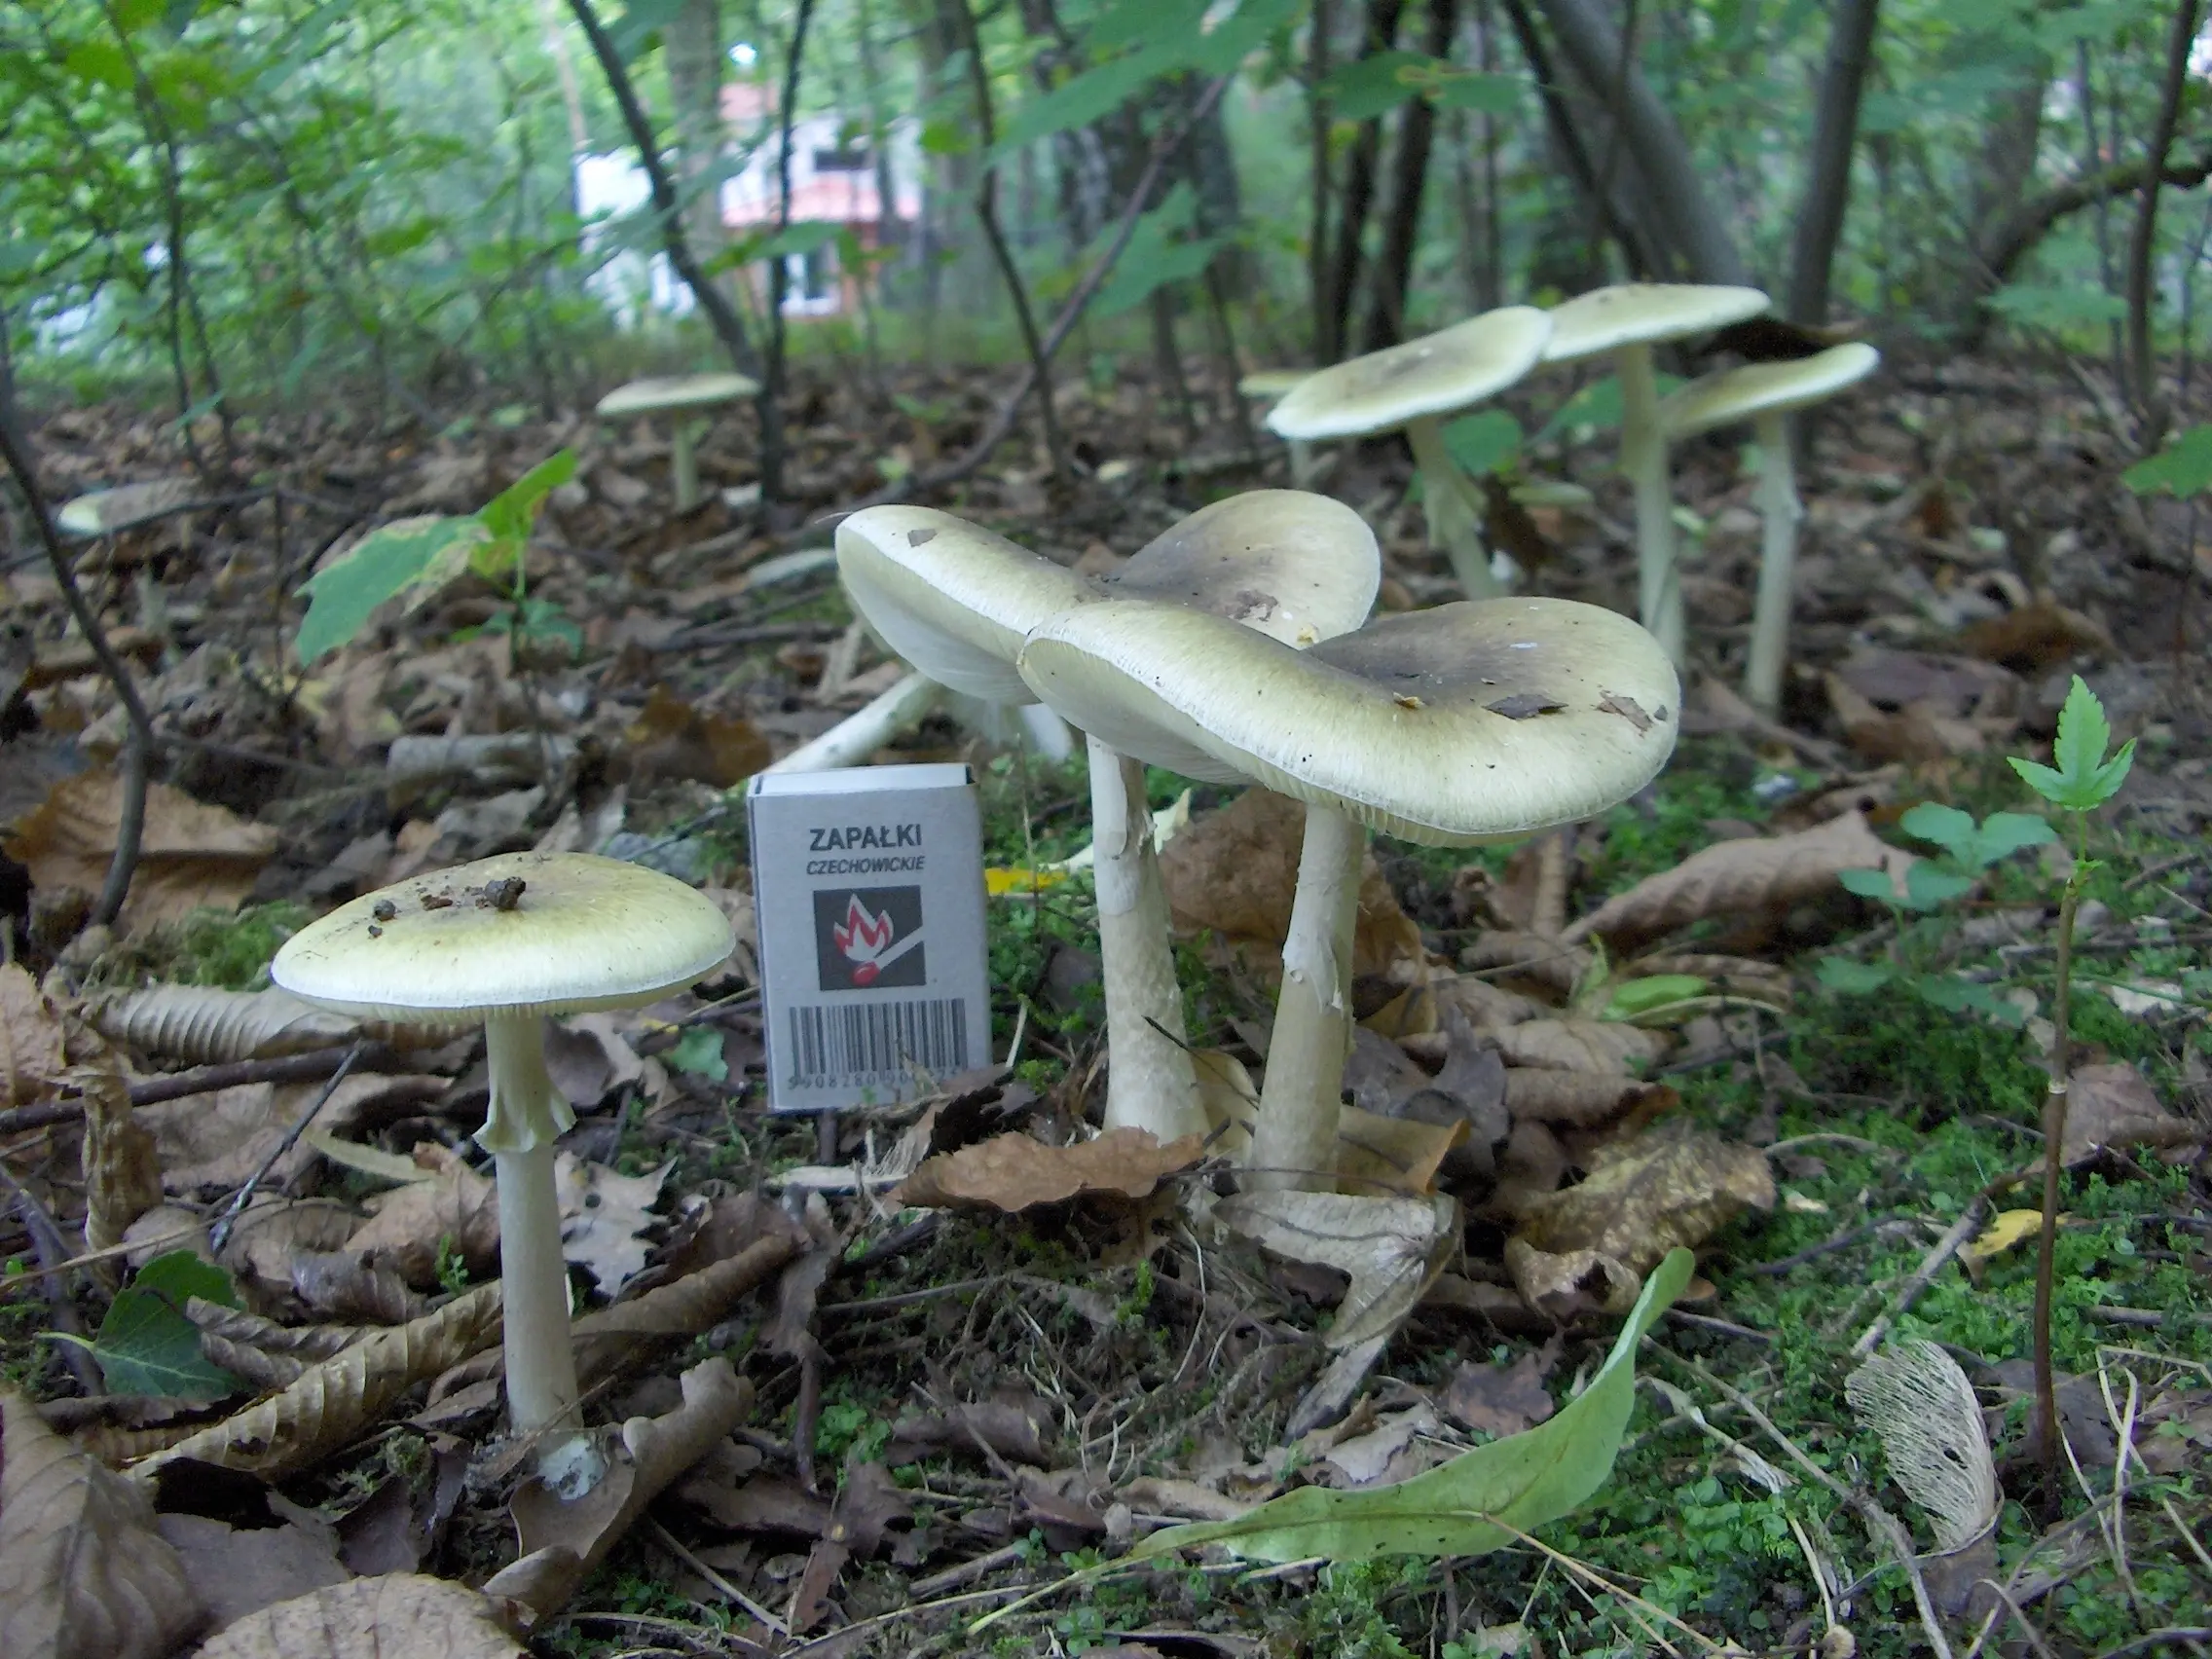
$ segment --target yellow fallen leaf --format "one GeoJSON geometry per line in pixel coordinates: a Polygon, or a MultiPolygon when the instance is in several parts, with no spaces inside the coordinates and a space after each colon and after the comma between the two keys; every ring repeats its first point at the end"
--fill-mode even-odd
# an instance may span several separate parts
{"type": "Polygon", "coordinates": [[[997,898],[1053,887],[1067,880],[1067,870],[1049,867],[1031,869],[1018,866],[987,866],[984,873],[988,897],[997,898]]]}
{"type": "Polygon", "coordinates": [[[2040,1233],[2043,1218],[2039,1209],[2007,1209],[1995,1215],[1978,1236],[1960,1248],[1959,1257],[1971,1279],[1978,1285],[1983,1271],[1988,1263],[2040,1233]]]}

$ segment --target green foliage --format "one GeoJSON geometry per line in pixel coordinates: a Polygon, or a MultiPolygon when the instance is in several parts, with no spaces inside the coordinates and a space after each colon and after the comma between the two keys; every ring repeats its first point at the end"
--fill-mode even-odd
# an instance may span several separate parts
{"type": "Polygon", "coordinates": [[[681,1073],[705,1077],[719,1083],[727,1080],[728,1067],[723,1054],[723,1033],[718,1028],[708,1025],[696,1025],[686,1029],[667,1056],[668,1065],[681,1073]]]}
{"type": "Polygon", "coordinates": [[[1520,453],[1526,437],[1520,424],[1509,413],[1498,409],[1488,409],[1446,423],[1440,434],[1448,453],[1471,477],[1478,477],[1510,464],[1520,453]]]}
{"type": "Polygon", "coordinates": [[[435,1276],[442,1289],[457,1296],[470,1287],[470,1273],[455,1235],[447,1234],[439,1238],[434,1268],[435,1276]]]}
{"type": "Polygon", "coordinates": [[[268,986],[268,964],[283,941],[313,917],[306,905],[289,901],[247,907],[234,914],[211,910],[194,911],[157,939],[158,956],[154,976],[171,982],[243,991],[268,986]]]}
{"type": "MultiPolygon", "coordinates": [[[[1198,199],[1187,183],[1178,184],[1157,207],[1140,218],[1113,271],[1093,300],[1088,314],[1100,322],[1144,303],[1156,289],[1200,276],[1223,244],[1222,237],[1196,239],[1189,236],[1197,214],[1198,199]]],[[[1102,254],[1111,231],[1102,234],[1090,259],[1102,254]]]]}
{"type": "Polygon", "coordinates": [[[2112,730],[2099,700],[2080,676],[2075,675],[2060,713],[2053,752],[2054,767],[2013,757],[2008,762],[2035,792],[2061,808],[2076,813],[2088,812],[2112,798],[2124,781],[2134,758],[2135,740],[2131,739],[2107,759],[2112,730]]]}
{"type": "Polygon", "coordinates": [[[575,473],[576,453],[566,448],[535,466],[472,515],[415,518],[381,527],[309,579],[301,590],[311,607],[296,635],[295,650],[304,665],[352,641],[379,606],[405,593],[428,594],[468,570],[511,589],[518,614],[505,625],[527,634],[532,615],[523,609],[527,542],[546,497],[575,473]]]}
{"type": "Polygon", "coordinates": [[[2158,453],[2122,472],[2121,482],[2140,496],[2163,490],[2183,498],[2194,496],[2212,486],[2212,424],[2200,424],[2181,432],[2158,453]]]}
{"type": "Polygon", "coordinates": [[[219,1398],[239,1389],[238,1380],[203,1357],[199,1330],[183,1312],[187,1299],[195,1296],[232,1308],[240,1306],[227,1272],[191,1252],[179,1249],[152,1259],[113,1300],[92,1342],[54,1332],[54,1340],[77,1343],[91,1351],[111,1393],[203,1399],[219,1398]]]}
{"type": "Polygon", "coordinates": [[[1424,54],[1406,51],[1384,51],[1357,58],[1334,71],[1321,88],[1339,120],[1372,121],[1415,97],[1424,97],[1444,108],[1475,111],[1501,115],[1513,112],[1523,92],[1522,84],[1508,76],[1461,69],[1424,54]]]}

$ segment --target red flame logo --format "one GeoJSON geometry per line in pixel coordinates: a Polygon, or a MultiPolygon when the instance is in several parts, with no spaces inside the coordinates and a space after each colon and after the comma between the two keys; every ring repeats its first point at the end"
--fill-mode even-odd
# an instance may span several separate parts
{"type": "Polygon", "coordinates": [[[872,915],[855,894],[849,901],[845,923],[831,926],[832,939],[840,952],[855,964],[851,977],[856,987],[868,985],[879,976],[879,960],[893,943],[894,926],[887,908],[881,915],[872,915]]]}

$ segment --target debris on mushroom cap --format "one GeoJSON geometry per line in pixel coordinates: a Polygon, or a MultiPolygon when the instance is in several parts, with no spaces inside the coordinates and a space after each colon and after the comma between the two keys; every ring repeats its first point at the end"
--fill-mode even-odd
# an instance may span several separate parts
{"type": "Polygon", "coordinates": [[[1456,325],[1310,374],[1267,415],[1267,425],[1282,437],[1301,440],[1354,436],[1394,429],[1415,420],[1445,415],[1475,404],[1522,379],[1541,357],[1553,325],[1547,313],[1530,306],[1493,310],[1456,325]]]}
{"type": "Polygon", "coordinates": [[[285,990],[326,1008],[395,1020],[533,1011],[555,1013],[638,1005],[700,978],[726,959],[736,940],[721,908],[681,881],[640,866],[588,854],[506,854],[417,876],[345,904],[287,940],[272,963],[271,977],[285,990]]]}
{"type": "Polygon", "coordinates": [[[1598,288],[1551,308],[1552,332],[1541,357],[1548,366],[1567,364],[1629,346],[1678,339],[1711,331],[1763,313],[1772,304],[1768,296],[1755,288],[1723,285],[1631,283],[1598,288]]]}
{"type": "Polygon", "coordinates": [[[1659,406],[1662,424],[1671,438],[1687,438],[1756,415],[1786,413],[1825,400],[1874,372],[1881,355],[1872,346],[1850,342],[1802,358],[1750,363],[1702,378],[1671,395],[1659,406]]]}
{"type": "Polygon", "coordinates": [[[1587,817],[1634,793],[1663,766],[1678,733],[1679,690],[1675,669],[1653,638],[1630,620],[1597,607],[1542,598],[1460,603],[1386,618],[1302,652],[1205,616],[1127,601],[1095,606],[1057,618],[1032,637],[1020,664],[1034,690],[1066,717],[1123,751],[1148,759],[1162,750],[1196,750],[1211,757],[1214,781],[1250,780],[1298,798],[1334,802],[1360,823],[1411,840],[1451,845],[1507,838],[1587,817]]]}
{"type": "Polygon", "coordinates": [[[1144,547],[1110,579],[1089,578],[951,514],[904,504],[866,509],[843,520],[836,533],[839,571],[856,607],[895,651],[940,684],[995,702],[1034,701],[1013,665],[1023,640],[1035,627],[1065,609],[1121,593],[1200,608],[1299,645],[1356,627],[1370,611],[1380,581],[1380,553],[1372,532],[1353,510],[1324,496],[1272,489],[1235,496],[1191,514],[1144,547]]]}
{"type": "Polygon", "coordinates": [[[605,395],[596,406],[596,415],[606,419],[701,407],[756,396],[761,387],[751,378],[731,372],[685,376],[649,377],[625,384],[605,395]]]}

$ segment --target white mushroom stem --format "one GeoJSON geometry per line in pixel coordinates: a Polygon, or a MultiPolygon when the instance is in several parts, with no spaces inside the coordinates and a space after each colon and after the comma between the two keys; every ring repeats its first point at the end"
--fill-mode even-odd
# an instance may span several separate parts
{"type": "Polygon", "coordinates": [[[673,418],[671,443],[671,472],[676,506],[679,511],[685,511],[696,505],[700,498],[695,443],[697,429],[691,418],[680,411],[673,418]]]}
{"type": "Polygon", "coordinates": [[[1804,511],[1795,486],[1793,461],[1784,412],[1761,412],[1754,421],[1760,466],[1757,499],[1762,519],[1762,557],[1746,682],[1746,698],[1759,711],[1772,717],[1779,710],[1793,600],[1793,571],[1798,530],[1804,511]]]}
{"type": "Polygon", "coordinates": [[[836,725],[763,769],[772,773],[821,771],[865,763],[874,752],[921,722],[938,704],[943,688],[918,673],[906,676],[885,692],[836,725]]]}
{"type": "Polygon", "coordinates": [[[1622,401],[1621,466],[1634,491],[1639,555],[1639,618],[1678,667],[1683,663],[1686,632],[1681,589],[1676,560],[1668,447],[1659,414],[1655,373],[1649,346],[1639,344],[1622,347],[1614,355],[1622,401]]]}
{"type": "Polygon", "coordinates": [[[1146,1129],[1162,1142],[1208,1129],[1187,1043],[1181,996],[1169,939],[1169,915],[1144,793],[1144,765],[1092,738],[1087,739],[1093,817],[1094,874],[1110,1061],[1104,1126],[1146,1129]]]}
{"type": "Polygon", "coordinates": [[[1351,1040],[1351,972],[1366,831],[1333,804],[1309,803],[1295,898],[1283,952],[1283,975],[1244,1185],[1255,1190],[1327,1190],[1333,1187],[1343,1074],[1351,1040]]]}
{"type": "Polygon", "coordinates": [[[517,1434],[578,1428],[578,1388],[571,1338],[568,1274],[563,1256],[553,1143],[574,1121],[573,1111],[554,1088],[545,1065],[540,1015],[534,1014],[492,1015],[485,1020],[492,1099],[487,1122],[475,1139],[494,1156],[500,1225],[505,1377],[511,1422],[517,1434]]]}
{"type": "Polygon", "coordinates": [[[1472,599],[1498,598],[1504,591],[1493,574],[1481,520],[1468,480],[1444,444],[1439,421],[1431,417],[1412,421],[1405,429],[1422,483],[1424,508],[1430,546],[1443,548],[1465,594],[1472,599]]]}
{"type": "Polygon", "coordinates": [[[1304,490],[1310,489],[1321,471],[1322,454],[1311,440],[1290,439],[1287,443],[1289,458],[1290,480],[1293,488],[1304,490]]]}

